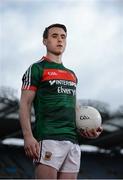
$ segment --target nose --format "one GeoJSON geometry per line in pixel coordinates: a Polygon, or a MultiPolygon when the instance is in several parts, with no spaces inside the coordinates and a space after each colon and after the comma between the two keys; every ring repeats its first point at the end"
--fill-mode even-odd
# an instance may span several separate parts
{"type": "Polygon", "coordinates": [[[62,40],[61,36],[58,36],[58,41],[61,42],[62,40]]]}

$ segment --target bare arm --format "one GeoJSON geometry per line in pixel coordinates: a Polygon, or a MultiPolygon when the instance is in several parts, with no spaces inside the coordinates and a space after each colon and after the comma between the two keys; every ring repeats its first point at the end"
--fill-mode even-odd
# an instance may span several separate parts
{"type": "Polygon", "coordinates": [[[20,104],[19,114],[20,118],[20,122],[24,138],[24,147],[26,154],[30,157],[34,158],[38,158],[39,152],[39,144],[35,138],[33,136],[31,126],[31,109],[33,100],[35,96],[35,92],[34,91],[24,90],[23,90],[21,95],[20,104]]]}

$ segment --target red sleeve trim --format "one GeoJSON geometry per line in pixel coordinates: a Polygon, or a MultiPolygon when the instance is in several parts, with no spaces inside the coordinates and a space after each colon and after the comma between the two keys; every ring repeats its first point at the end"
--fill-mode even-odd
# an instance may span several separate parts
{"type": "Polygon", "coordinates": [[[22,90],[29,90],[36,91],[37,89],[37,87],[35,86],[22,86],[22,90]]]}

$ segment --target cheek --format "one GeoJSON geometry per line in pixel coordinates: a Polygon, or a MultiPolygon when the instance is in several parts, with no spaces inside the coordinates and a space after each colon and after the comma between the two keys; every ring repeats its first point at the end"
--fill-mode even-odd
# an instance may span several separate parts
{"type": "Polygon", "coordinates": [[[65,40],[64,45],[65,48],[67,44],[67,43],[65,40]]]}
{"type": "Polygon", "coordinates": [[[67,44],[66,43],[65,41],[64,45],[64,49],[65,49],[67,44]]]}
{"type": "Polygon", "coordinates": [[[51,42],[50,41],[47,45],[47,48],[50,49],[54,48],[54,44],[51,42]]]}

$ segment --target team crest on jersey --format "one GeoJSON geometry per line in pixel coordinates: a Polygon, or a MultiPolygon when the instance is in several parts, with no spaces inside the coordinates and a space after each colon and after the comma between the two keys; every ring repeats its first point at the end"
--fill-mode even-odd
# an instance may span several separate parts
{"type": "Polygon", "coordinates": [[[52,153],[48,151],[47,152],[46,150],[44,159],[48,161],[51,160],[52,153]]]}

